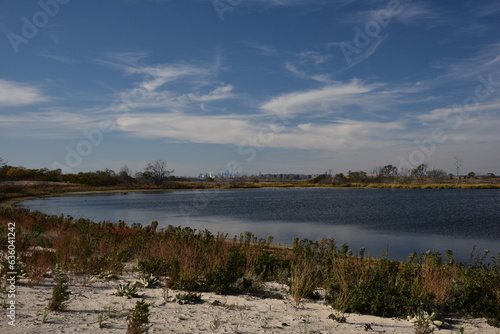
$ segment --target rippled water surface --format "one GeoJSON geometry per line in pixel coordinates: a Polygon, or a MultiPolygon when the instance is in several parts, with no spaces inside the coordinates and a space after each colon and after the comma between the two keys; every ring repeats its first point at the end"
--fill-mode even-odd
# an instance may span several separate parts
{"type": "Polygon", "coordinates": [[[316,240],[325,237],[334,238],[338,244],[347,243],[355,250],[364,247],[372,256],[380,256],[388,251],[389,258],[404,259],[412,251],[423,252],[428,250],[444,252],[449,249],[453,250],[456,260],[467,261],[475,244],[479,250],[488,249],[496,254],[500,253],[500,190],[476,189],[472,190],[352,189],[337,188],[333,189],[260,189],[150,192],[134,192],[60,197],[23,201],[21,206],[51,214],[61,214],[87,218],[97,221],[107,220],[116,222],[122,219],[128,223],[137,222],[148,224],[156,219],[161,227],[169,225],[187,226],[235,235],[249,231],[260,237],[273,236],[276,243],[290,244],[294,237],[305,238],[316,240]]]}

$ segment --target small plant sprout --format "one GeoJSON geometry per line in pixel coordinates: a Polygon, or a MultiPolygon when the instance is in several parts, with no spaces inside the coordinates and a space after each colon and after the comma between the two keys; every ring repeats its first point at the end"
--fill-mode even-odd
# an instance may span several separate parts
{"type": "Polygon", "coordinates": [[[42,323],[47,323],[48,321],[48,317],[50,314],[51,313],[49,309],[47,308],[45,308],[43,313],[42,316],[42,323]]]}
{"type": "Polygon", "coordinates": [[[148,275],[150,276],[145,276],[142,278],[141,279],[139,283],[145,288],[155,288],[159,286],[160,284],[158,277],[157,277],[152,274],[148,275]]]}
{"type": "Polygon", "coordinates": [[[414,325],[415,334],[430,334],[434,333],[434,329],[433,324],[434,326],[435,312],[430,315],[425,311],[418,309],[414,316],[409,319],[414,325]]]}
{"type": "Polygon", "coordinates": [[[98,313],[98,323],[100,329],[109,327],[107,326],[109,325],[105,322],[109,319],[117,315],[117,310],[112,307],[114,306],[109,305],[108,306],[104,306],[102,310],[98,313]]]}

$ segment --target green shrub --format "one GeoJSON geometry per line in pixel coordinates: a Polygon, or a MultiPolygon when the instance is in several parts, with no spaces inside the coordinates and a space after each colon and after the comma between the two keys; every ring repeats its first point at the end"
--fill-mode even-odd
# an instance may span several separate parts
{"type": "Polygon", "coordinates": [[[68,281],[69,281],[68,277],[66,273],[58,273],[55,278],[55,284],[53,288],[52,295],[51,299],[47,308],[51,311],[61,311],[66,309],[67,302],[71,293],[69,290],[68,281]]]}
{"type": "Polygon", "coordinates": [[[148,276],[152,275],[156,277],[160,277],[165,276],[169,268],[168,263],[162,258],[154,257],[143,261],[140,261],[138,265],[139,270],[143,275],[148,276]]]}
{"type": "Polygon", "coordinates": [[[225,294],[230,293],[233,289],[232,285],[245,274],[246,262],[246,257],[239,248],[235,247],[231,249],[231,253],[225,266],[223,267],[216,268],[214,272],[210,273],[206,276],[206,286],[208,291],[220,294],[225,294]]]}
{"type": "Polygon", "coordinates": [[[140,301],[137,301],[135,307],[130,313],[128,317],[127,334],[144,334],[148,333],[150,326],[148,325],[149,323],[150,308],[151,304],[146,303],[144,299],[140,301]]]}
{"type": "Polygon", "coordinates": [[[138,287],[137,282],[133,283],[129,282],[125,285],[119,284],[117,288],[116,286],[116,291],[113,295],[127,297],[128,299],[132,298],[136,298],[140,296],[136,293],[138,292],[138,287]]]}
{"type": "Polygon", "coordinates": [[[284,264],[284,260],[280,259],[275,255],[268,252],[264,252],[258,256],[254,265],[254,274],[262,278],[262,280],[271,280],[280,269],[285,266],[284,264]]]}

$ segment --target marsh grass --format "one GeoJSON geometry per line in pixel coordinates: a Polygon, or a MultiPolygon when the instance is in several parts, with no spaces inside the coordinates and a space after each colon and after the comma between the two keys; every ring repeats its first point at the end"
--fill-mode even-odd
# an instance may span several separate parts
{"type": "Polygon", "coordinates": [[[319,283],[318,278],[318,268],[312,263],[304,261],[300,261],[292,266],[291,271],[290,284],[290,294],[292,301],[292,305],[296,308],[300,307],[300,306],[305,299],[309,299],[313,298],[314,294],[316,288],[319,283]]]}
{"type": "MultiPolygon", "coordinates": [[[[165,282],[165,289],[174,289],[192,293],[198,292],[235,293],[256,293],[264,281],[275,281],[288,284],[294,304],[298,306],[313,295],[314,289],[321,288],[326,291],[325,301],[341,314],[348,312],[365,313],[381,316],[407,317],[419,307],[430,313],[453,313],[487,318],[491,325],[500,326],[500,311],[498,304],[500,293],[500,265],[497,257],[487,252],[475,252],[468,263],[454,263],[451,252],[444,256],[438,253],[411,254],[405,262],[365,257],[363,250],[355,251],[344,245],[337,245],[332,238],[316,241],[295,239],[292,249],[271,245],[272,239],[260,239],[248,232],[228,241],[227,235],[170,226],[159,230],[155,224],[148,225],[103,222],[95,223],[89,220],[60,216],[52,216],[20,209],[0,207],[0,234],[6,235],[8,222],[16,221],[16,250],[19,257],[19,266],[25,269],[30,285],[36,285],[49,272],[59,268],[72,276],[85,275],[94,277],[122,275],[125,263],[136,263],[140,273],[136,279],[146,276],[160,279],[165,282]]],[[[6,252],[6,243],[0,245],[0,251],[6,252]]]]}

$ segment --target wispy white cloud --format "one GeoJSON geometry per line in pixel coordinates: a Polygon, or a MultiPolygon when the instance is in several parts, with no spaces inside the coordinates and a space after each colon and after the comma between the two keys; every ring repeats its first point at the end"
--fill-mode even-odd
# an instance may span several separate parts
{"type": "Polygon", "coordinates": [[[280,52],[280,51],[275,47],[271,45],[254,41],[249,41],[245,42],[241,42],[241,44],[248,46],[259,51],[261,55],[266,56],[275,56],[281,53],[280,52]]]}
{"type": "Polygon", "coordinates": [[[307,76],[307,75],[304,71],[300,70],[294,65],[289,61],[286,61],[285,64],[285,68],[295,76],[299,77],[300,78],[306,78],[307,76]]]}
{"type": "Polygon", "coordinates": [[[16,82],[3,79],[0,79],[0,107],[26,106],[49,101],[50,99],[49,97],[44,95],[42,91],[38,88],[24,83],[16,82]]]}
{"type": "Polygon", "coordinates": [[[73,65],[80,63],[81,62],[77,60],[64,55],[58,55],[50,54],[47,50],[43,50],[40,54],[40,56],[60,62],[68,64],[73,65]]]}
{"type": "Polygon", "coordinates": [[[422,2],[408,1],[402,1],[402,8],[399,14],[395,15],[396,20],[404,24],[410,25],[425,22],[431,25],[435,25],[441,19],[445,17],[438,9],[430,7],[429,3],[422,2]]]}
{"type": "Polygon", "coordinates": [[[488,16],[494,15],[499,12],[500,12],[500,3],[498,2],[474,2],[472,6],[472,11],[471,11],[474,16],[478,18],[482,18],[488,16]]]}
{"type": "MultiPolygon", "coordinates": [[[[125,102],[134,99],[129,105],[133,105],[135,110],[150,109],[164,110],[169,109],[178,112],[186,112],[195,105],[197,109],[201,107],[199,102],[208,103],[236,97],[233,85],[223,83],[217,80],[218,73],[222,70],[220,54],[215,55],[214,64],[195,64],[186,62],[182,63],[149,65],[144,63],[149,53],[143,52],[120,52],[110,54],[111,60],[101,59],[95,61],[102,65],[116,69],[133,78],[135,87],[113,94],[116,100],[125,102]],[[133,96],[139,96],[135,100],[133,96]]],[[[202,109],[208,107],[204,104],[202,109]]]]}
{"type": "Polygon", "coordinates": [[[366,98],[365,94],[374,91],[379,85],[375,84],[367,85],[359,80],[353,80],[347,83],[337,83],[333,85],[328,85],[321,88],[306,91],[302,91],[284,94],[273,98],[260,106],[263,111],[267,113],[282,113],[285,111],[290,114],[298,114],[309,113],[312,115],[319,112],[339,112],[341,107],[348,105],[356,105],[362,103],[360,97],[366,98]]]}
{"type": "Polygon", "coordinates": [[[477,82],[478,77],[492,75],[495,82],[500,82],[500,43],[494,43],[496,44],[484,45],[476,49],[476,51],[464,57],[452,59],[448,58],[434,63],[433,67],[437,69],[442,70],[442,74],[433,79],[429,80],[425,85],[433,85],[453,84],[470,85],[471,93],[475,86],[472,81],[477,82]]]}
{"type": "Polygon", "coordinates": [[[465,118],[477,116],[476,114],[490,111],[496,113],[500,110],[500,101],[494,101],[483,103],[478,105],[473,108],[464,109],[463,105],[458,105],[450,107],[441,108],[437,108],[432,110],[427,113],[417,115],[416,119],[421,122],[437,122],[435,121],[443,122],[455,116],[459,116],[465,118]]]}
{"type": "Polygon", "coordinates": [[[318,51],[304,50],[297,54],[297,57],[300,59],[301,63],[311,63],[315,65],[319,65],[325,63],[330,60],[331,56],[331,54],[316,52],[318,51]]]}
{"type": "Polygon", "coordinates": [[[257,127],[251,124],[242,117],[220,116],[201,116],[189,115],[181,113],[143,113],[139,115],[133,115],[129,117],[120,118],[117,122],[119,129],[142,138],[164,138],[173,141],[181,141],[195,143],[228,144],[237,144],[244,140],[247,134],[258,131],[257,127]]]}
{"type": "Polygon", "coordinates": [[[388,1],[372,1],[368,2],[364,9],[351,12],[343,12],[341,18],[339,18],[343,23],[350,24],[358,24],[364,26],[365,22],[374,21],[378,22],[383,21],[389,24],[396,21],[400,23],[410,25],[424,21],[432,21],[442,17],[439,10],[430,7],[429,3],[420,2],[416,2],[409,0],[403,0],[396,2],[392,2],[390,6],[388,5],[388,1]]]}
{"type": "Polygon", "coordinates": [[[317,74],[310,74],[306,73],[306,71],[300,69],[290,61],[286,61],[285,63],[285,67],[290,73],[299,78],[304,79],[308,79],[327,84],[334,84],[335,82],[332,78],[331,80],[330,74],[323,73],[317,74]]]}
{"type": "Polygon", "coordinates": [[[193,101],[204,102],[219,100],[223,100],[236,97],[234,96],[236,95],[232,93],[233,89],[233,85],[223,85],[225,86],[221,86],[217,87],[211,91],[207,94],[201,95],[191,93],[186,95],[193,101]]]}
{"type": "Polygon", "coordinates": [[[338,151],[356,149],[363,149],[386,148],[396,144],[398,141],[398,132],[404,130],[406,126],[401,122],[383,122],[361,121],[346,119],[326,124],[301,124],[294,128],[290,128],[281,133],[277,134],[275,139],[270,146],[277,147],[294,148],[312,150],[338,151]]]}
{"type": "MultiPolygon", "coordinates": [[[[173,113],[149,113],[129,117],[118,120],[118,126],[120,130],[141,138],[163,138],[169,141],[180,142],[222,144],[229,144],[237,146],[249,142],[248,138],[254,138],[261,131],[265,130],[265,123],[253,122],[240,116],[197,116],[173,113]]],[[[271,141],[266,143],[267,147],[294,149],[308,149],[332,151],[354,149],[382,148],[396,143],[397,132],[405,128],[403,124],[398,122],[377,122],[346,120],[342,120],[329,124],[317,124],[305,123],[273,133],[269,132],[272,137],[271,141]],[[395,132],[392,136],[391,131],[395,132]]]]}
{"type": "Polygon", "coordinates": [[[0,128],[2,133],[6,133],[13,137],[19,136],[24,137],[50,139],[72,138],[76,135],[81,135],[81,130],[91,128],[98,128],[99,116],[87,114],[80,111],[70,111],[59,108],[53,108],[49,109],[45,109],[35,112],[25,112],[13,114],[0,114],[0,128]]]}

